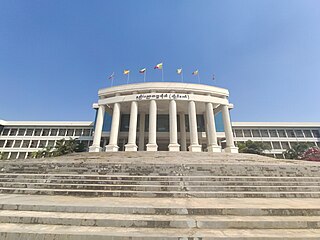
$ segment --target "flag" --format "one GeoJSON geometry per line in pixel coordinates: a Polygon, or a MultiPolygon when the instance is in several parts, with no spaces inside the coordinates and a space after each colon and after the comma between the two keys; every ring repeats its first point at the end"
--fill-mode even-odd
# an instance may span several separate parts
{"type": "Polygon", "coordinates": [[[182,72],[182,68],[178,68],[180,69],[177,69],[177,74],[179,74],[179,76],[182,72]]]}
{"type": "Polygon", "coordinates": [[[162,69],[163,65],[163,63],[161,63],[157,64],[154,68],[155,69],[162,69]]]}
{"type": "Polygon", "coordinates": [[[113,79],[115,74],[114,75],[114,71],[109,77],[108,79],[113,79]]]}
{"type": "Polygon", "coordinates": [[[124,70],[123,73],[124,75],[128,75],[130,72],[130,70],[124,70]]]}
{"type": "Polygon", "coordinates": [[[192,75],[198,75],[198,72],[200,71],[196,70],[193,72],[192,71],[192,75]]]}
{"type": "Polygon", "coordinates": [[[142,68],[144,69],[139,70],[139,73],[145,73],[146,72],[146,68],[142,68]]]}

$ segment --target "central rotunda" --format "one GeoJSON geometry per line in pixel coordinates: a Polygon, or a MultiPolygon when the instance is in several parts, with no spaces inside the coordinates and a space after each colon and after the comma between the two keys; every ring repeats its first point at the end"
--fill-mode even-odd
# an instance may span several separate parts
{"type": "Polygon", "coordinates": [[[234,106],[228,102],[229,90],[207,85],[199,84],[168,82],[150,82],[146,83],[129,84],[100,89],[98,93],[99,98],[98,103],[92,104],[97,112],[93,142],[89,150],[90,152],[111,151],[119,151],[119,145],[123,145],[123,151],[185,151],[198,152],[202,151],[215,152],[227,152],[236,153],[238,149],[234,144],[233,135],[229,111],[234,106]],[[106,114],[111,115],[111,126],[110,131],[104,134],[108,137],[108,142],[102,141],[103,127],[106,114]],[[216,128],[215,118],[218,114],[222,114],[223,130],[224,134],[219,137],[216,128]]]}

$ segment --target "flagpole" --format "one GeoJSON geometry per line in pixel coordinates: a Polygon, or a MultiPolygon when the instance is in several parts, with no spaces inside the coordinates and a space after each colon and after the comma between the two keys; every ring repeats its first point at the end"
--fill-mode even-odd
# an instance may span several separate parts
{"type": "Polygon", "coordinates": [[[181,80],[183,83],[183,71],[182,69],[181,76],[181,80]]]}
{"type": "Polygon", "coordinates": [[[114,77],[112,75],[111,80],[111,88],[113,85],[113,79],[114,77]]]}
{"type": "Polygon", "coordinates": [[[198,77],[198,82],[200,85],[200,78],[199,71],[197,75],[198,77]]]}
{"type": "Polygon", "coordinates": [[[146,69],[144,72],[144,83],[146,80],[146,69]]]}
{"type": "Polygon", "coordinates": [[[161,69],[162,71],[162,83],[164,81],[163,70],[163,65],[161,69]]]}
{"type": "Polygon", "coordinates": [[[126,74],[128,75],[127,78],[127,85],[129,82],[129,77],[130,73],[126,74]]]}

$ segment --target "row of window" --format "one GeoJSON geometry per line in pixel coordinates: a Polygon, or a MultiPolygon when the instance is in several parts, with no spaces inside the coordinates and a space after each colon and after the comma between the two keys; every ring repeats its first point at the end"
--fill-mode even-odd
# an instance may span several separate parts
{"type": "Polygon", "coordinates": [[[47,128],[42,129],[40,128],[33,129],[25,128],[4,128],[2,131],[1,135],[4,136],[91,136],[92,132],[90,127],[90,129],[68,129],[64,128],[58,129],[60,128],[51,128],[53,129],[47,128]]]}
{"type": "MultiPolygon", "coordinates": [[[[40,148],[51,147],[55,147],[56,141],[54,140],[0,140],[0,148],[40,148]]],[[[89,146],[89,145],[92,141],[83,140],[79,142],[81,142],[85,144],[85,146],[89,146]]]]}
{"type": "MultiPolygon", "coordinates": [[[[291,148],[296,145],[300,143],[303,143],[309,145],[310,147],[315,146],[316,146],[320,147],[320,142],[290,142],[282,141],[280,142],[274,141],[270,142],[261,142],[264,144],[269,148],[271,149],[278,150],[286,150],[291,148]]],[[[239,143],[243,143],[245,142],[239,141],[236,142],[239,143]]],[[[255,141],[253,142],[258,142],[256,141],[255,141]]]]}
{"type": "Polygon", "coordinates": [[[270,137],[291,138],[320,138],[320,135],[319,130],[314,130],[304,129],[306,130],[298,129],[235,129],[234,132],[235,137],[250,137],[248,138],[255,137],[266,138],[270,137]]]}

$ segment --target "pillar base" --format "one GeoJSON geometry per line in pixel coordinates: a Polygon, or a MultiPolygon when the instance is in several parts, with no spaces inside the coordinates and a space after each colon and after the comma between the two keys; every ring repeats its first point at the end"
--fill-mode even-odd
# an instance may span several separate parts
{"type": "Polygon", "coordinates": [[[238,153],[238,147],[226,147],[224,150],[225,152],[230,153],[238,153]]]}
{"type": "Polygon", "coordinates": [[[108,145],[105,147],[105,151],[108,152],[117,152],[119,148],[117,145],[108,145]]]}
{"type": "Polygon", "coordinates": [[[221,152],[221,146],[215,145],[211,145],[207,147],[208,152],[221,152]]]}
{"type": "Polygon", "coordinates": [[[176,143],[177,144],[170,144],[168,145],[169,151],[180,151],[180,145],[176,143]]]}
{"type": "Polygon", "coordinates": [[[125,151],[137,151],[138,148],[136,144],[126,144],[125,147],[125,151]]]}
{"type": "Polygon", "coordinates": [[[89,147],[89,152],[101,152],[102,150],[103,149],[99,146],[93,146],[93,145],[89,147]]]}
{"type": "Polygon", "coordinates": [[[189,151],[194,152],[201,152],[202,150],[202,149],[201,145],[191,145],[188,147],[189,151]]]}
{"type": "Polygon", "coordinates": [[[147,147],[146,150],[149,151],[157,151],[158,149],[158,145],[156,144],[147,144],[146,147],[147,147]]]}

